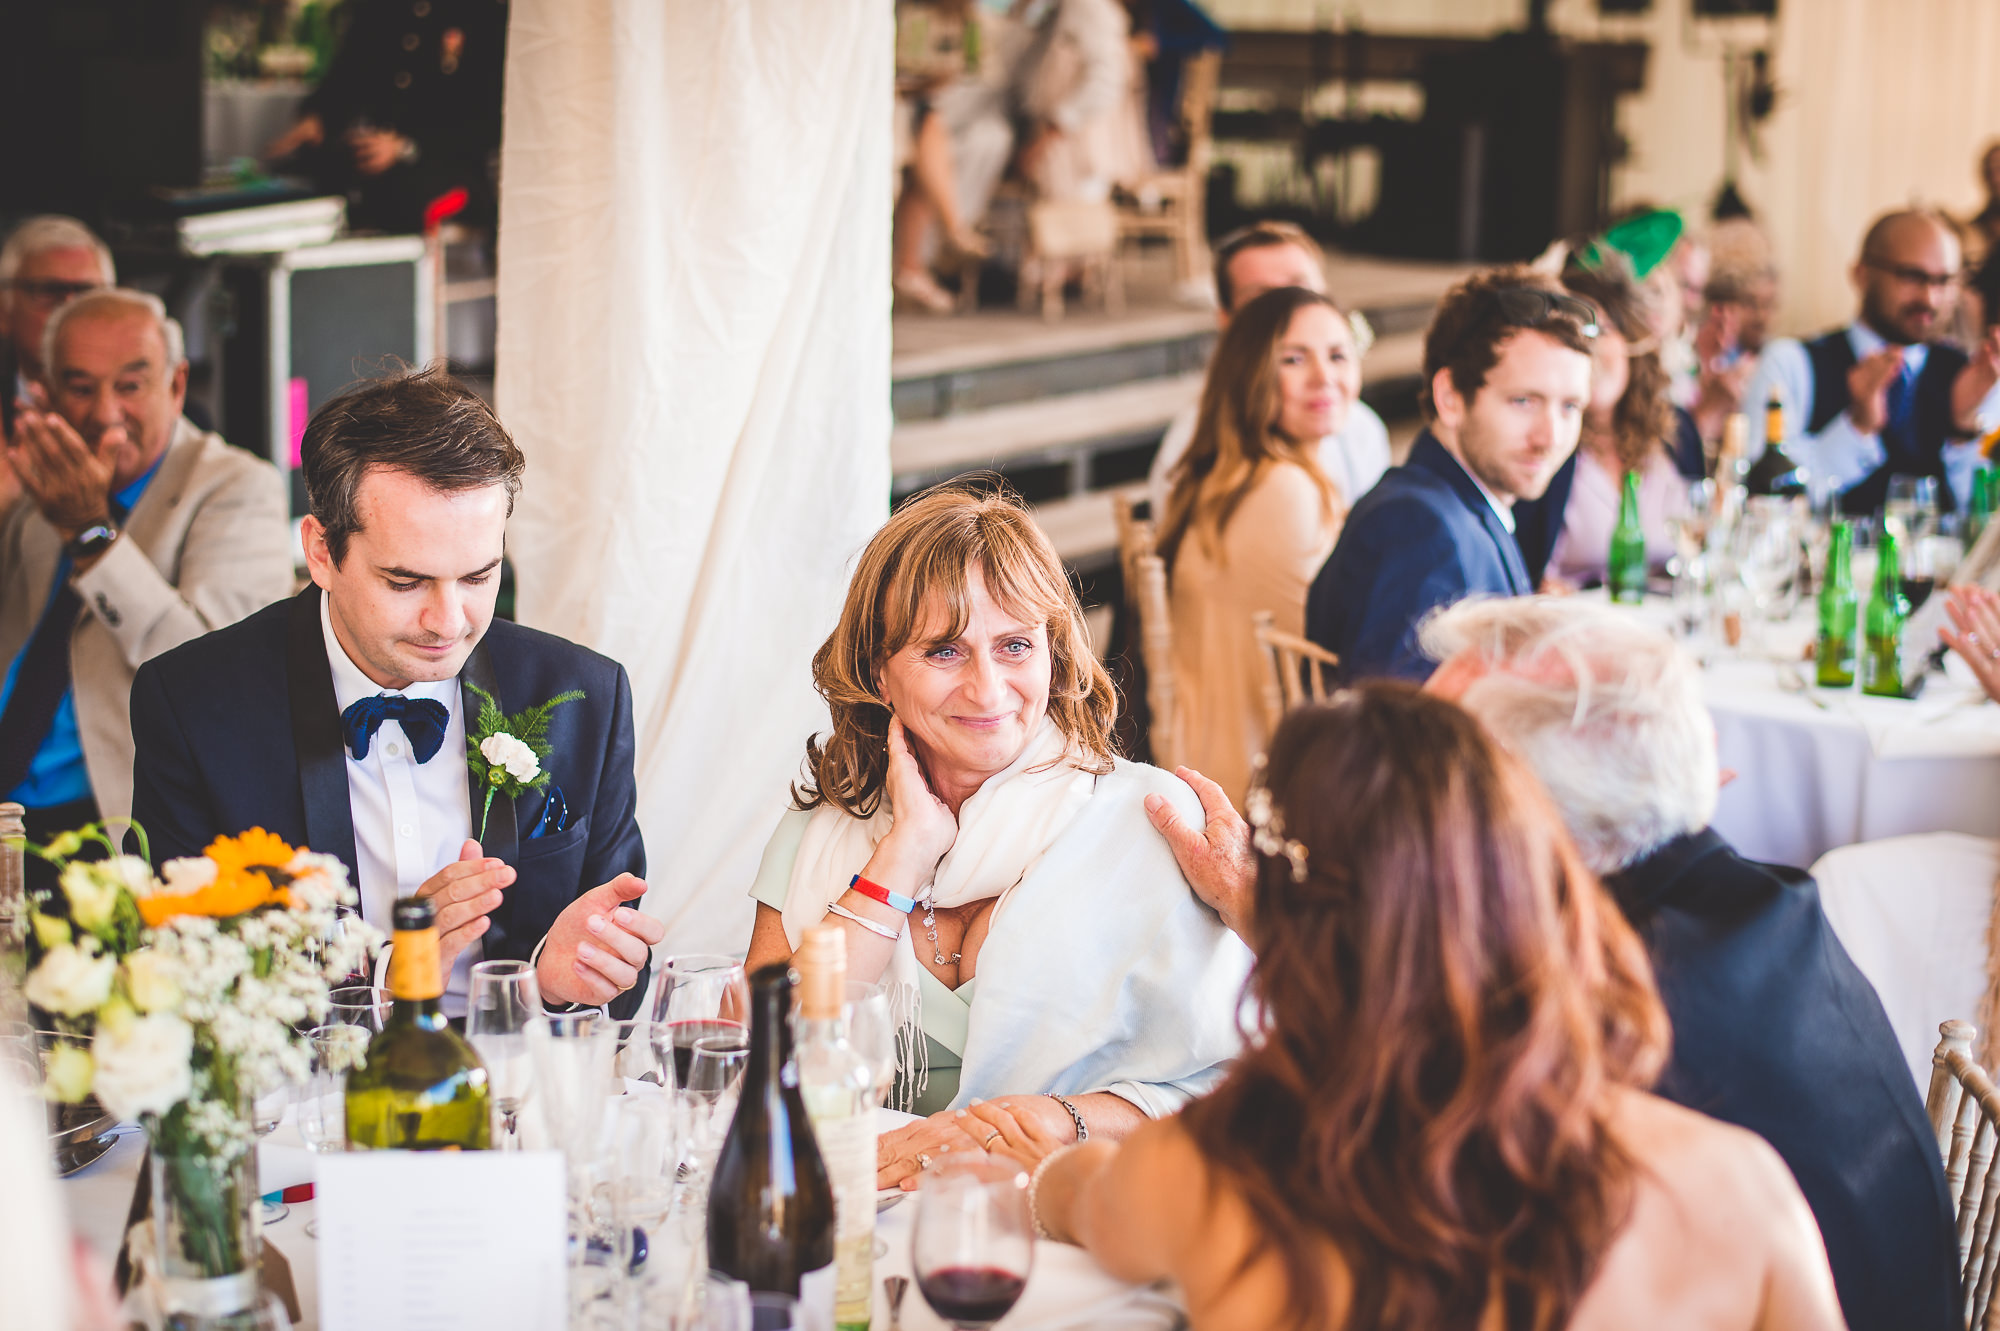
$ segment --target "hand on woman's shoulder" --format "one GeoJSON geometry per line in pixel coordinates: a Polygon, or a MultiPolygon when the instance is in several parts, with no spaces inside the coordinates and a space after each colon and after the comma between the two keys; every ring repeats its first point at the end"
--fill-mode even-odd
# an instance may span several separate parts
{"type": "Polygon", "coordinates": [[[1816,1221],[1786,1164],[1763,1138],[1642,1092],[1621,1091],[1614,1111],[1613,1132],[1638,1161],[1637,1187],[1627,1228],[1621,1232],[1577,1314],[1575,1331],[1620,1325],[1619,1307],[1630,1308],[1635,1298],[1668,1298],[1673,1316],[1661,1324],[1834,1331],[1844,1325],[1816,1221]]]}

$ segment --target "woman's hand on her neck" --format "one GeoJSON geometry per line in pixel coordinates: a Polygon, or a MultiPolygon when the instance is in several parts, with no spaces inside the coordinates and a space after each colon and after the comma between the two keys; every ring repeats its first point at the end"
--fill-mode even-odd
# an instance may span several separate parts
{"type": "Polygon", "coordinates": [[[952,811],[933,791],[900,720],[892,718],[887,736],[888,756],[886,797],[893,822],[892,829],[877,846],[863,874],[869,880],[911,896],[931,880],[938,863],[954,844],[959,826],[952,811]]]}

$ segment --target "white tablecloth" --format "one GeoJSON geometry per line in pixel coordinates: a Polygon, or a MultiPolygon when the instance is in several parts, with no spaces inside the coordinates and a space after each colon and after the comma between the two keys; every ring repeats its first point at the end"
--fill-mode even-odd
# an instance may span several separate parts
{"type": "MultiPolygon", "coordinates": [[[[1810,601],[1788,622],[1768,627],[1757,653],[1706,647],[1699,639],[1690,647],[1707,655],[1703,692],[1715,725],[1721,766],[1737,775],[1721,792],[1713,824],[1744,856],[1805,868],[1832,849],[1862,841],[1940,830],[2000,838],[2000,707],[1987,702],[1961,661],[1948,654],[1944,676],[1933,673],[1916,701],[1867,697],[1856,688],[1837,690],[1810,687],[1815,667],[1805,656],[1816,634],[1816,613],[1810,601]]],[[[1671,617],[1666,601],[1655,596],[1635,612],[1664,627],[1671,617]]]]}
{"type": "MultiPolygon", "coordinates": [[[[1108,1328],[1117,1331],[1151,1331],[1176,1325],[1177,1304],[1158,1291],[1116,1281],[1078,1248],[1045,1241],[1037,1245],[1030,1281],[1017,1308],[997,1325],[1005,1331],[1057,1331],[1108,1328]]],[[[103,1158],[64,1181],[62,1192],[72,1226],[110,1260],[115,1257],[145,1144],[137,1132],[121,1138],[103,1158]]],[[[900,1309],[903,1331],[939,1331],[947,1325],[932,1313],[915,1287],[910,1258],[911,1227],[916,1209],[914,1195],[878,1214],[878,1234],[889,1250],[875,1265],[876,1327],[885,1329],[891,1324],[881,1281],[893,1273],[913,1280],[900,1309]]],[[[316,1242],[303,1231],[316,1212],[313,1201],[289,1203],[289,1215],[265,1230],[266,1243],[276,1246],[290,1263],[303,1314],[297,1331],[311,1331],[319,1325],[316,1242]]],[[[311,1180],[316,1157],[305,1151],[289,1116],[259,1147],[260,1184],[267,1192],[311,1180]]],[[[882,1129],[908,1119],[885,1109],[882,1129]]]]}

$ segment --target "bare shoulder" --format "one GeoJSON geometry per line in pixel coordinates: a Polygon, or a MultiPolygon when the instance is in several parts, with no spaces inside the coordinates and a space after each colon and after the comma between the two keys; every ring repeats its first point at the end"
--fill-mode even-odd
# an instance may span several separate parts
{"type": "Polygon", "coordinates": [[[1649,1306],[1653,1325],[1787,1329],[1839,1328],[1840,1312],[1818,1227],[1788,1168],[1773,1148],[1757,1135],[1637,1091],[1619,1091],[1610,1128],[1638,1164],[1630,1212],[1572,1324],[1577,1331],[1624,1325],[1632,1307],[1649,1306]]]}

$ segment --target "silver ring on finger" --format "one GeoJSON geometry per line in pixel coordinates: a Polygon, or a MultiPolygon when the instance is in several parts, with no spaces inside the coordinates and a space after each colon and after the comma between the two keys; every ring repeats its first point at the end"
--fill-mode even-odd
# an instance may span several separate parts
{"type": "Polygon", "coordinates": [[[927,1170],[930,1166],[932,1158],[928,1153],[919,1152],[916,1157],[920,1170],[927,1170]]]}

